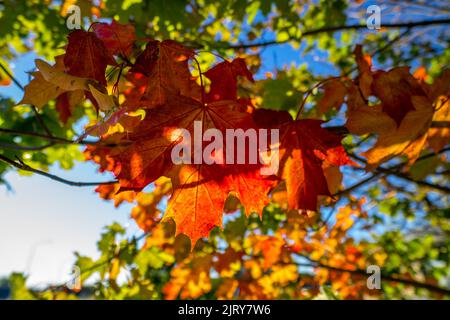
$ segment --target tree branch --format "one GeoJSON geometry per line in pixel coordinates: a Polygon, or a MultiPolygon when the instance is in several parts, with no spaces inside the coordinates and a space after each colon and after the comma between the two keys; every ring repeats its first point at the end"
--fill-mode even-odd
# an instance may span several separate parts
{"type": "MultiPolygon", "coordinates": [[[[332,197],[340,196],[348,193],[370,182],[378,177],[383,174],[402,174],[395,171],[405,166],[409,162],[405,161],[405,162],[400,163],[389,168],[382,168],[382,170],[378,170],[370,176],[366,178],[343,190],[339,191],[332,195],[332,197]]],[[[449,192],[448,188],[434,185],[427,182],[414,180],[412,178],[408,178],[408,180],[425,186],[432,187],[439,189],[444,189],[440,191],[449,192]]],[[[419,157],[416,161],[424,160],[435,155],[443,153],[450,151],[450,147],[443,149],[437,153],[430,153],[419,157]]],[[[359,161],[363,162],[364,159],[362,159],[354,155],[350,155],[359,161]]],[[[401,178],[406,178],[405,176],[401,178]]]]}
{"type": "MultiPolygon", "coordinates": [[[[293,41],[301,41],[304,37],[324,33],[334,32],[346,30],[354,30],[367,29],[367,24],[359,24],[357,25],[350,25],[327,27],[320,28],[316,29],[308,30],[302,33],[301,37],[291,37],[285,40],[279,41],[275,40],[269,41],[250,44],[242,44],[229,45],[221,48],[228,49],[245,49],[257,47],[264,47],[274,45],[284,44],[293,41]]],[[[380,25],[383,28],[401,28],[405,27],[409,29],[433,25],[442,24],[450,24],[450,19],[438,19],[434,20],[430,20],[410,22],[394,23],[388,23],[380,25]]]]}
{"type": "Polygon", "coordinates": [[[16,144],[12,144],[0,142],[0,148],[15,150],[32,151],[40,151],[50,147],[54,145],[54,143],[48,143],[44,145],[40,146],[24,146],[16,144]]]}
{"type": "Polygon", "coordinates": [[[332,197],[341,196],[345,194],[349,193],[366,184],[377,178],[382,174],[378,172],[377,172],[368,177],[343,190],[337,192],[332,195],[332,197]]]}
{"type": "Polygon", "coordinates": [[[10,165],[22,170],[35,173],[49,178],[56,181],[72,186],[80,187],[87,186],[94,186],[101,185],[114,184],[119,182],[115,180],[113,181],[97,182],[77,182],[68,180],[46,172],[33,168],[23,162],[22,160],[18,159],[18,162],[15,161],[5,156],[0,154],[0,160],[10,165]]]}
{"type": "MultiPolygon", "coordinates": [[[[430,291],[445,295],[450,295],[450,290],[446,288],[439,287],[428,283],[420,282],[410,279],[406,279],[396,276],[392,275],[388,275],[381,273],[380,278],[386,281],[400,283],[412,286],[418,288],[426,289],[430,291]]],[[[361,275],[367,277],[368,274],[363,270],[357,269],[352,270],[335,267],[327,265],[315,260],[313,260],[308,257],[298,254],[300,256],[307,259],[307,260],[311,261],[311,264],[300,264],[300,266],[306,266],[316,268],[324,268],[333,271],[353,274],[357,275],[361,275]]]]}
{"type": "MultiPolygon", "coordinates": [[[[325,129],[336,134],[340,134],[342,135],[347,134],[351,134],[345,126],[328,126],[326,127],[322,127],[325,129]]],[[[430,127],[431,128],[450,128],[450,121],[432,121],[430,127]]]]}
{"type": "MultiPolygon", "coordinates": [[[[421,180],[417,180],[405,173],[401,172],[398,171],[391,168],[385,168],[380,166],[375,169],[376,172],[385,174],[389,175],[393,175],[404,180],[411,182],[440,191],[445,193],[450,194],[450,188],[443,186],[438,185],[425,181],[421,180]]],[[[350,157],[362,163],[367,164],[367,162],[365,159],[353,154],[350,154],[350,157]]]]}
{"type": "MultiPolygon", "coordinates": [[[[48,136],[48,135],[35,132],[31,132],[16,130],[12,129],[0,128],[0,133],[4,133],[13,135],[22,136],[30,136],[45,139],[43,140],[51,141],[53,145],[58,144],[67,144],[90,145],[101,145],[107,147],[114,147],[128,145],[128,143],[123,143],[119,144],[109,143],[102,144],[102,140],[72,140],[64,138],[53,136],[48,136]]],[[[18,147],[15,149],[28,148],[26,147],[16,146],[18,147]]]]}

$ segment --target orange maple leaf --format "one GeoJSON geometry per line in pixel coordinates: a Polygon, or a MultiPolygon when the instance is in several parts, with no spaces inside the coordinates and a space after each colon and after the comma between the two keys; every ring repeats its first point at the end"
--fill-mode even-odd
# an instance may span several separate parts
{"type": "Polygon", "coordinates": [[[286,181],[286,185],[288,197],[288,205],[289,209],[293,209],[317,211],[317,197],[320,195],[331,196],[325,176],[322,165],[325,160],[332,165],[338,166],[352,163],[341,144],[342,137],[336,135],[321,127],[324,122],[319,120],[308,119],[298,120],[293,120],[287,112],[272,111],[266,110],[256,110],[254,114],[256,123],[264,123],[273,121],[275,127],[280,128],[280,166],[278,175],[286,181]]]}

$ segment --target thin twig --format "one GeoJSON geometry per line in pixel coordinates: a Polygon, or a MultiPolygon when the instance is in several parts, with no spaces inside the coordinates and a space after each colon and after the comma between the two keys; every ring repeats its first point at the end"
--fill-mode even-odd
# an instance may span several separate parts
{"type": "MultiPolygon", "coordinates": [[[[322,128],[326,129],[331,132],[338,134],[345,135],[343,134],[348,134],[350,133],[346,127],[344,126],[328,126],[322,128]]],[[[430,128],[450,128],[450,121],[432,121],[430,125],[430,128]]]]}
{"type": "Polygon", "coordinates": [[[53,142],[53,144],[69,144],[90,145],[94,145],[108,147],[115,147],[124,146],[130,143],[126,142],[118,144],[112,143],[103,143],[102,140],[72,140],[60,137],[50,136],[43,134],[35,132],[24,131],[16,130],[12,129],[0,128],[0,133],[4,133],[13,135],[22,136],[29,136],[34,137],[41,138],[45,140],[53,142]]]}
{"type": "Polygon", "coordinates": [[[72,186],[80,187],[87,186],[94,186],[101,185],[114,184],[119,182],[115,180],[113,181],[97,182],[77,182],[68,180],[46,172],[33,168],[23,162],[23,161],[17,158],[18,162],[15,161],[5,156],[0,154],[0,160],[5,162],[21,170],[35,173],[49,178],[56,181],[72,186]]]}
{"type": "MultiPolygon", "coordinates": [[[[443,192],[450,194],[450,188],[444,186],[436,185],[432,183],[425,181],[421,180],[417,180],[407,174],[394,170],[390,168],[385,168],[381,166],[380,166],[375,169],[377,172],[395,176],[404,180],[415,183],[416,184],[424,186],[443,192]]],[[[349,154],[352,158],[362,163],[367,164],[367,162],[365,159],[358,156],[354,154],[349,154]]]]}
{"type": "Polygon", "coordinates": [[[199,62],[198,61],[195,57],[193,60],[195,61],[198,69],[200,80],[201,89],[201,93],[202,105],[206,104],[205,103],[205,90],[204,86],[203,77],[199,62]]]}
{"type": "Polygon", "coordinates": [[[337,192],[332,195],[332,197],[341,196],[345,194],[349,193],[357,189],[371,181],[377,178],[382,174],[378,172],[377,172],[375,173],[374,173],[370,176],[364,179],[345,189],[337,192]]]}
{"type": "Polygon", "coordinates": [[[53,146],[54,144],[53,142],[40,146],[24,146],[16,144],[12,144],[0,142],[0,148],[15,150],[32,151],[40,151],[53,146]]]}
{"type": "MultiPolygon", "coordinates": [[[[378,177],[383,174],[397,174],[396,170],[402,168],[409,163],[405,161],[388,168],[384,168],[381,170],[377,170],[370,176],[343,190],[339,191],[332,195],[334,197],[343,195],[355,190],[360,187],[365,185],[378,177]]],[[[430,153],[419,157],[416,161],[424,160],[430,157],[450,151],[450,147],[441,150],[437,153],[430,153]]],[[[428,183],[427,184],[428,187],[432,187],[428,183]]],[[[415,179],[414,182],[419,183],[415,179]]],[[[357,160],[362,159],[358,157],[357,160]]],[[[433,187],[437,187],[434,184],[433,187]]],[[[420,182],[423,183],[425,182],[420,182]]]]}
{"type": "MultiPolygon", "coordinates": [[[[388,275],[381,273],[380,278],[386,281],[400,283],[413,286],[414,287],[426,289],[433,292],[446,295],[450,295],[450,291],[449,289],[434,285],[428,283],[420,282],[410,279],[405,279],[395,275],[388,275]]],[[[301,264],[302,266],[306,266],[316,268],[324,268],[333,271],[353,274],[357,275],[361,275],[367,277],[368,273],[363,270],[359,269],[349,270],[351,269],[345,269],[328,265],[312,259],[304,255],[298,254],[298,255],[312,262],[309,264],[301,264]]]]}
{"type": "MultiPolygon", "coordinates": [[[[245,49],[257,47],[264,47],[274,45],[284,44],[293,41],[301,41],[304,37],[324,33],[334,32],[346,30],[354,30],[367,29],[367,24],[359,24],[357,25],[349,25],[341,26],[325,27],[311,30],[303,32],[300,37],[289,37],[288,39],[279,41],[275,40],[250,44],[242,44],[228,45],[221,48],[225,49],[245,49]]],[[[442,24],[450,24],[450,19],[442,19],[419,21],[413,22],[391,23],[382,24],[382,28],[386,29],[391,28],[401,28],[405,27],[411,29],[417,27],[429,26],[433,25],[442,24]]]]}

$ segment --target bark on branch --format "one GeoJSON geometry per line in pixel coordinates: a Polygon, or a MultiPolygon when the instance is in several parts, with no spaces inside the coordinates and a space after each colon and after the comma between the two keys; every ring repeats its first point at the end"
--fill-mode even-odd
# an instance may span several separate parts
{"type": "MultiPolygon", "coordinates": [[[[309,30],[303,32],[300,37],[289,37],[288,39],[280,41],[274,40],[256,43],[248,44],[240,43],[242,44],[233,44],[221,48],[228,49],[245,49],[259,47],[267,47],[267,46],[283,44],[293,41],[300,41],[305,37],[319,34],[324,33],[330,33],[339,31],[350,30],[356,30],[367,29],[367,24],[358,24],[356,25],[350,25],[327,27],[320,28],[309,30]]],[[[410,22],[390,23],[382,24],[382,28],[390,29],[395,28],[406,28],[410,29],[418,27],[422,27],[434,25],[443,25],[450,24],[450,19],[438,19],[434,20],[430,20],[410,22]]]]}
{"type": "Polygon", "coordinates": [[[23,162],[22,160],[18,159],[15,161],[5,156],[0,154],[0,160],[10,165],[22,170],[38,174],[59,182],[68,185],[77,187],[90,186],[94,186],[110,184],[114,184],[119,182],[115,180],[113,181],[97,182],[79,182],[68,180],[52,174],[31,167],[23,162]]]}
{"type": "MultiPolygon", "coordinates": [[[[426,289],[433,292],[445,295],[450,295],[450,289],[434,285],[429,283],[421,282],[411,279],[406,279],[396,275],[387,274],[381,273],[381,279],[390,282],[394,282],[412,286],[418,288],[426,289]]],[[[298,264],[301,266],[307,266],[315,268],[322,268],[338,272],[348,273],[356,275],[361,275],[367,277],[368,275],[365,270],[357,269],[347,269],[331,266],[310,258],[307,256],[300,254],[296,254],[299,256],[311,262],[311,264],[298,264]]]]}

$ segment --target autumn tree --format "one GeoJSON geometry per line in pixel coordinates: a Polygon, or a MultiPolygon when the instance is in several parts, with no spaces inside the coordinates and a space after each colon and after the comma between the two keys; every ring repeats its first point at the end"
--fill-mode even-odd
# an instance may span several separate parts
{"type": "MultiPolygon", "coordinates": [[[[90,188],[117,207],[126,202],[134,204],[130,214],[143,233],[127,239],[124,227],[117,223],[107,226],[98,243],[99,260],[77,253],[77,265],[81,272],[81,288],[58,283],[46,290],[27,289],[24,274],[11,275],[12,298],[75,299],[89,279],[93,279],[96,299],[274,299],[442,298],[449,297],[449,193],[450,91],[448,9],[446,1],[391,1],[381,8],[381,27],[373,29],[367,22],[366,4],[362,1],[183,1],[18,1],[7,0],[0,3],[0,84],[7,89],[17,86],[24,92],[21,101],[13,101],[5,91],[0,102],[0,183],[9,184],[2,176],[10,170],[35,174],[75,187],[90,188]],[[229,129],[276,130],[279,140],[267,146],[268,157],[279,156],[278,167],[270,174],[261,174],[267,163],[238,163],[235,152],[225,148],[210,153],[218,162],[173,162],[172,154],[181,141],[180,130],[194,136],[199,122],[203,131],[211,129],[225,137],[229,129]],[[76,161],[95,162],[100,172],[113,172],[115,181],[72,181],[52,173],[51,167],[59,162],[68,171],[76,161]],[[19,82],[11,67],[12,61],[31,50],[38,55],[27,83],[19,82]],[[368,286],[368,266],[378,267],[381,287],[368,286]],[[74,17],[74,4],[82,16],[80,27],[70,30],[66,22],[74,17]]],[[[202,141],[200,147],[206,148],[209,141],[202,141]]],[[[193,147],[186,155],[195,157],[193,147]]],[[[243,158],[252,157],[246,149],[243,158]]]]}

